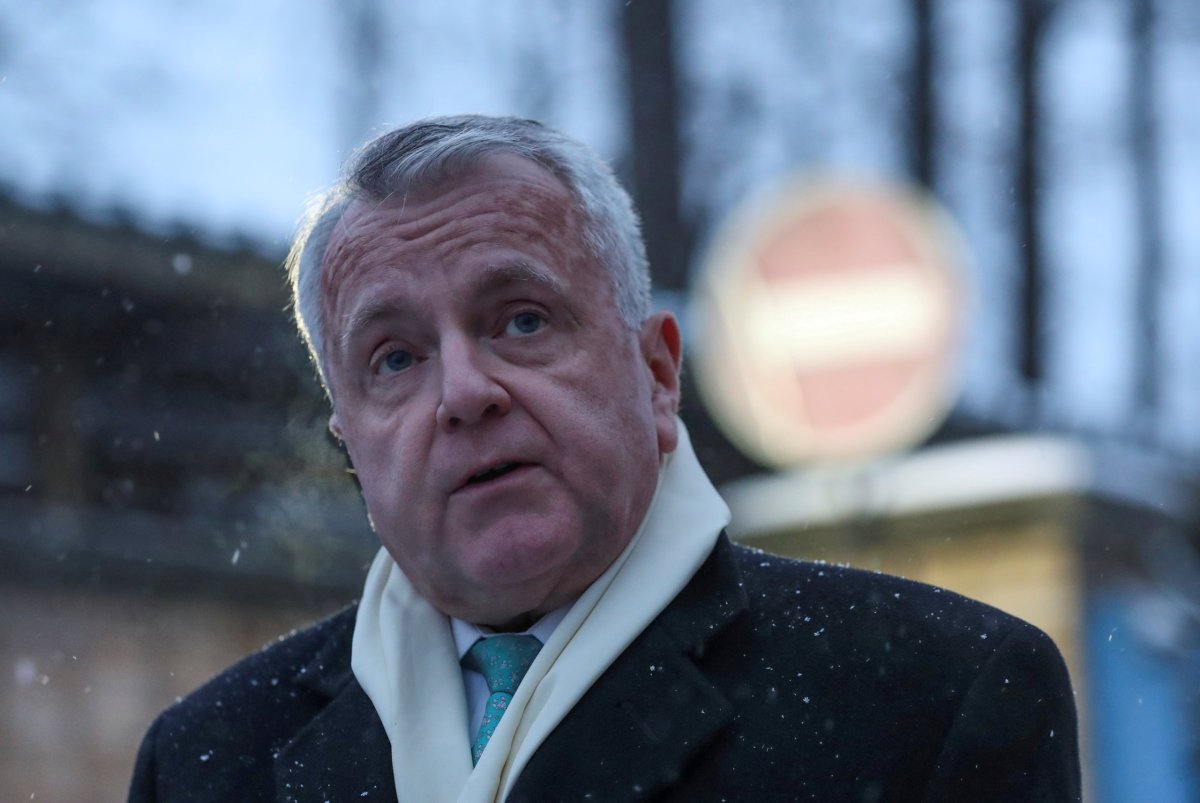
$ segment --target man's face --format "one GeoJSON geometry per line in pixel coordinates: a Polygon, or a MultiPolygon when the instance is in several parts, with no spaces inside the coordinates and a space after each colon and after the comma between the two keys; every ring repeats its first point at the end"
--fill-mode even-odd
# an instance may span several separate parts
{"type": "Polygon", "coordinates": [[[350,452],[377,535],[420,594],[446,614],[481,623],[502,624],[526,613],[541,614],[568,602],[605,570],[634,534],[653,495],[661,456],[674,449],[680,347],[677,325],[667,312],[653,316],[636,332],[626,327],[615,308],[610,281],[583,244],[579,217],[566,189],[552,174],[531,161],[502,153],[437,188],[371,205],[356,202],[348,209],[326,249],[321,288],[327,347],[326,360],[335,404],[330,426],[350,452]]]}

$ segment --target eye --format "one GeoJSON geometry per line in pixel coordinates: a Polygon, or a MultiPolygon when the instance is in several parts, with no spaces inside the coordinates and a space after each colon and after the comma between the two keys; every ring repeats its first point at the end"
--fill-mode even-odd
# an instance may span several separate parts
{"type": "Polygon", "coordinates": [[[546,319],[541,315],[532,311],[524,311],[515,315],[507,324],[504,331],[506,335],[515,336],[530,335],[540,330],[546,323],[546,319]]]}
{"type": "Polygon", "coordinates": [[[377,366],[376,372],[380,374],[395,373],[405,370],[413,365],[415,361],[413,354],[406,350],[400,349],[396,349],[387,353],[377,366]]]}

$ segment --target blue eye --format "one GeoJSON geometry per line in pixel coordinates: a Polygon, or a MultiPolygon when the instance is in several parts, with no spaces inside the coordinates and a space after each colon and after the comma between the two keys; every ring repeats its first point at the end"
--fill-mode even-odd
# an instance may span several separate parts
{"type": "Polygon", "coordinates": [[[397,349],[388,353],[380,364],[378,370],[379,373],[393,373],[402,371],[412,366],[415,360],[411,352],[404,350],[397,349]]]}
{"type": "Polygon", "coordinates": [[[545,325],[546,321],[542,316],[535,312],[529,311],[519,313],[512,318],[505,328],[505,334],[512,336],[527,335],[532,334],[538,331],[545,325]]]}

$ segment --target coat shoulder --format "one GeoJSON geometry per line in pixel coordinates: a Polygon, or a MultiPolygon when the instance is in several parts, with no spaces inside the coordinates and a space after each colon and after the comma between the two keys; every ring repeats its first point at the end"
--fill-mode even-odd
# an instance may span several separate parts
{"type": "Polygon", "coordinates": [[[351,605],[320,621],[281,636],[232,665],[164,712],[167,719],[217,715],[226,707],[273,705],[287,702],[296,688],[335,686],[348,680],[350,672],[350,647],[357,606],[351,605]]]}
{"type": "Polygon", "coordinates": [[[824,699],[825,744],[835,743],[845,722],[858,721],[854,741],[841,746],[847,752],[865,747],[882,758],[863,777],[874,776],[872,789],[908,788],[924,789],[929,799],[980,800],[1078,800],[1080,787],[1075,708],[1069,673],[1057,647],[1043,631],[1013,615],[951,591],[894,576],[837,565],[790,560],[740,546],[733,549],[749,611],[741,635],[769,657],[774,673],[789,676],[788,690],[779,696],[800,696],[799,710],[814,708],[824,699]]]}
{"type": "Polygon", "coordinates": [[[917,634],[979,642],[985,653],[1001,639],[1011,636],[1049,641],[1048,637],[1033,625],[990,605],[943,588],[889,574],[837,564],[790,559],[740,545],[733,545],[733,553],[752,612],[765,619],[822,621],[834,627],[838,621],[854,622],[858,632],[885,631],[902,638],[917,634]]]}
{"type": "Polygon", "coordinates": [[[356,608],[352,605],[313,625],[293,631],[244,658],[162,712],[150,728],[139,750],[129,801],[221,799],[214,784],[227,791],[240,790],[251,795],[245,799],[269,799],[273,762],[282,748],[299,732],[339,689],[354,678],[350,669],[350,651],[356,608]]]}

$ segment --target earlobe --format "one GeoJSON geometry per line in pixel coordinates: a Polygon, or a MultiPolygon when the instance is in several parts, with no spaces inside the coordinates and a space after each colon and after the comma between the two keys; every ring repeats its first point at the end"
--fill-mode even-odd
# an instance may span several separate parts
{"type": "Polygon", "coordinates": [[[681,337],[679,327],[674,315],[666,311],[660,311],[647,319],[642,325],[641,342],[643,357],[649,370],[651,382],[651,402],[657,435],[660,456],[673,452],[678,444],[676,417],[681,396],[680,375],[682,355],[681,337]]]}

